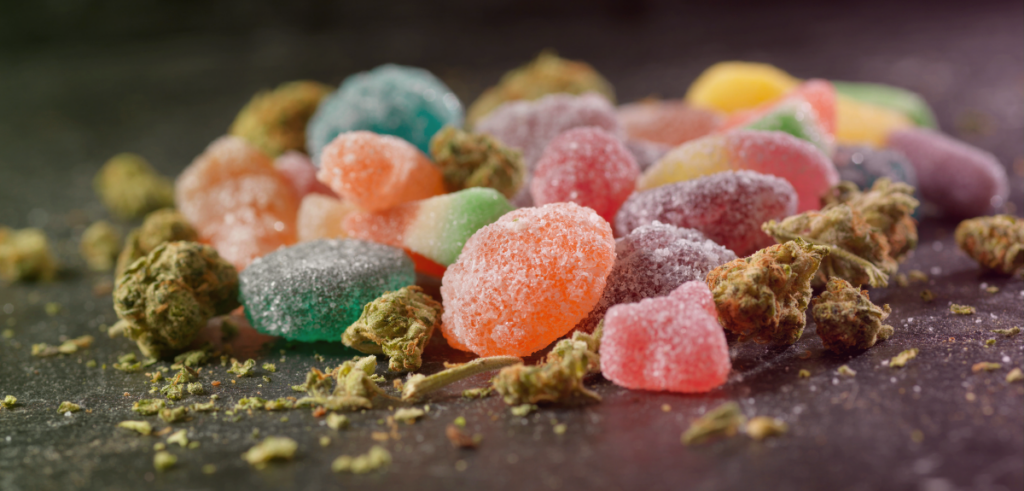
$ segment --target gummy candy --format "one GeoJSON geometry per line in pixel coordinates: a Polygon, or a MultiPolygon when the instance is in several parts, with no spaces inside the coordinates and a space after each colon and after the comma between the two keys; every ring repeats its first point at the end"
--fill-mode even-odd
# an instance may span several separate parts
{"type": "Polygon", "coordinates": [[[774,242],[770,237],[761,231],[761,223],[774,218],[780,219],[796,213],[797,197],[792,186],[784,179],[749,171],[719,173],[663,186],[634,194],[622,206],[615,218],[615,231],[618,236],[625,236],[639,227],[658,221],[680,227],[696,229],[715,242],[733,251],[740,256],[745,256],[774,242]]]}
{"type": "Polygon", "coordinates": [[[456,263],[447,269],[440,288],[444,306],[441,329],[444,336],[453,347],[483,356],[503,355],[524,356],[538,351],[570,331],[598,302],[615,259],[615,249],[611,227],[592,210],[572,203],[557,203],[535,208],[524,208],[507,213],[496,222],[481,229],[467,241],[456,263]]]}
{"type": "Polygon", "coordinates": [[[600,351],[600,362],[603,375],[617,385],[633,389],[690,393],[706,392],[725,383],[731,368],[728,347],[721,324],[706,309],[711,300],[711,291],[699,282],[689,282],[667,297],[643,299],[638,303],[616,305],[609,310],[605,318],[600,351]]]}
{"type": "Polygon", "coordinates": [[[823,80],[812,80],[804,83],[780,101],[769,103],[757,108],[733,113],[720,129],[724,131],[736,127],[756,130],[781,131],[810,142],[827,155],[832,155],[834,141],[833,137],[835,124],[835,92],[830,84],[823,80]]]}
{"type": "Polygon", "coordinates": [[[820,197],[832,186],[838,183],[839,177],[834,165],[826,156],[811,144],[785,133],[775,131],[733,130],[722,134],[710,135],[684,144],[672,150],[653,166],[647,169],[637,182],[637,190],[645,190],[671,183],[728,170],[750,170],[783,178],[790,181],[799,198],[797,211],[820,209],[820,197]]]}
{"type": "Polygon", "coordinates": [[[240,137],[224,136],[216,140],[184,170],[177,180],[176,197],[180,212],[198,232],[201,240],[212,245],[223,258],[242,270],[254,259],[282,246],[294,243],[296,239],[295,224],[299,200],[289,182],[274,170],[271,160],[240,137]]]}
{"type": "Polygon", "coordinates": [[[671,146],[650,142],[643,140],[627,139],[624,143],[627,149],[633,156],[639,167],[642,172],[654,164],[673,148],[671,146]]]}
{"type": "Polygon", "coordinates": [[[283,248],[258,259],[239,275],[239,296],[245,308],[245,314],[254,328],[263,333],[301,341],[338,340],[345,329],[359,318],[364,305],[386,293],[413,284],[415,280],[412,261],[399,249],[381,244],[351,239],[321,239],[283,248]]]}
{"type": "Polygon", "coordinates": [[[525,168],[521,154],[517,151],[506,147],[489,135],[468,133],[447,125],[434,136],[431,142],[431,154],[437,166],[441,168],[447,190],[454,191],[472,187],[490,187],[495,189],[511,199],[521,187],[525,174],[525,168]]]}
{"type": "Polygon", "coordinates": [[[924,99],[916,93],[909,90],[884,84],[856,82],[833,81],[836,90],[839,94],[858,101],[890,109],[899,112],[914,122],[918,126],[934,129],[938,127],[933,111],[924,99]]]}
{"type": "Polygon", "coordinates": [[[286,151],[274,160],[274,168],[290,182],[297,196],[301,198],[311,193],[316,193],[336,197],[335,193],[316,179],[317,169],[312,163],[308,156],[300,152],[294,151],[286,151]]]}
{"type": "Polygon", "coordinates": [[[596,307],[576,326],[576,330],[592,332],[610,307],[619,304],[637,302],[645,298],[665,296],[684,283],[696,280],[702,282],[709,271],[736,258],[736,253],[715,243],[696,230],[676,227],[655,221],[651,224],[642,226],[616,241],[616,259],[612,270],[607,279],[606,286],[596,307]]]}
{"type": "Polygon", "coordinates": [[[739,110],[752,108],[764,103],[778,99],[797,85],[799,81],[780,69],[767,64],[734,61],[717,63],[707,69],[692,82],[684,99],[693,106],[721,111],[729,113],[739,110]]]}
{"type": "Polygon", "coordinates": [[[886,138],[894,131],[913,127],[912,121],[902,114],[893,110],[883,107],[865,103],[842,95],[837,95],[836,102],[836,139],[839,143],[849,145],[867,145],[873,147],[881,147],[885,145],[886,138]]]}
{"type": "Polygon", "coordinates": [[[840,145],[836,149],[832,159],[842,180],[852,182],[862,189],[870,188],[877,179],[885,177],[897,182],[903,182],[915,187],[917,186],[916,174],[908,159],[901,152],[883,149],[876,149],[865,146],[844,146],[840,145]]]}
{"type": "Polygon", "coordinates": [[[275,157],[289,150],[305,151],[306,147],[305,139],[307,123],[322,99],[332,91],[331,87],[318,82],[301,80],[283,83],[271,91],[262,91],[256,94],[252,98],[241,110],[230,127],[229,134],[242,137],[254,146],[271,157],[275,157]]]}
{"type": "Polygon", "coordinates": [[[622,105],[617,108],[618,119],[629,138],[675,146],[710,133],[718,128],[723,121],[717,112],[691,106],[682,101],[672,100],[642,100],[638,102],[622,105]]]}
{"type": "Polygon", "coordinates": [[[350,237],[378,242],[413,251],[430,260],[445,266],[453,264],[469,238],[479,229],[494,222],[513,209],[504,196],[492,188],[470,188],[461,191],[418,201],[406,203],[381,212],[365,212],[359,211],[349,214],[344,221],[344,229],[350,237]]]}
{"type": "Polygon", "coordinates": [[[307,147],[315,165],[320,165],[321,150],[341,133],[362,130],[399,137],[413,144],[425,153],[429,152],[429,142],[433,135],[445,125],[462,126],[463,110],[458,99],[446,85],[425,69],[386,64],[369,71],[357,73],[346,78],[338,90],[323,100],[310,120],[307,129],[307,147]]]}
{"type": "Polygon", "coordinates": [[[892,133],[888,138],[886,147],[903,153],[914,167],[921,194],[924,198],[937,204],[949,216],[970,217],[988,214],[991,210],[1000,208],[1009,196],[1009,185],[1006,170],[991,153],[956,140],[939,132],[922,128],[910,128],[892,133]]]}
{"type": "Polygon", "coordinates": [[[592,67],[587,63],[563,59],[551,50],[544,50],[531,62],[506,73],[496,86],[487,89],[470,105],[467,115],[467,125],[471,127],[483,117],[504,103],[517,100],[535,100],[547,95],[557,93],[565,93],[577,95],[592,92],[598,93],[614,104],[615,98],[613,86],[592,67]]]}
{"type": "Polygon", "coordinates": [[[613,135],[597,127],[583,127],[568,130],[552,140],[535,166],[530,187],[532,199],[538,205],[559,202],[571,201],[594,210],[604,219],[611,221],[618,209],[634,190],[636,179],[640,173],[638,165],[620,140],[613,135]]]}
{"type": "Polygon", "coordinates": [[[564,94],[551,94],[535,101],[518,101],[506,103],[479,121],[475,127],[475,131],[491,135],[507,146],[521,151],[527,172],[523,187],[513,200],[514,205],[530,206],[529,179],[534,167],[549,142],[564,131],[581,126],[597,126],[617,136],[622,134],[613,106],[604,98],[592,92],[579,96],[564,94]]]}
{"type": "Polygon", "coordinates": [[[405,202],[428,198],[445,193],[443,179],[440,171],[426,156],[412,145],[400,138],[363,131],[356,131],[341,134],[323,149],[318,179],[329,186],[338,196],[364,210],[371,211],[384,210],[405,202]]]}
{"type": "Polygon", "coordinates": [[[298,241],[303,242],[325,238],[345,238],[347,235],[343,227],[344,218],[358,209],[346,202],[333,197],[315,193],[311,193],[304,197],[299,208],[297,220],[297,227],[298,241]]]}

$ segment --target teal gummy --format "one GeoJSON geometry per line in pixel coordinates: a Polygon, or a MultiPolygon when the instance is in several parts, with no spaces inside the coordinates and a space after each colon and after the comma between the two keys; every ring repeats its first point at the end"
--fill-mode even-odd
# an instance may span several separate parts
{"type": "Polygon", "coordinates": [[[938,130],[938,125],[933,111],[926,101],[918,94],[909,90],[884,84],[853,82],[833,81],[837,93],[858,101],[894,110],[903,114],[919,126],[938,130]]]}
{"type": "Polygon", "coordinates": [[[745,125],[744,128],[756,130],[785,132],[797,138],[810,142],[828,156],[831,152],[829,143],[823,130],[810,118],[810,114],[801,115],[794,105],[783,105],[745,125]]]}
{"type": "Polygon", "coordinates": [[[455,263],[465,244],[473,234],[482,228],[497,221],[500,217],[514,209],[505,196],[493,188],[477,187],[462,190],[436,199],[452,199],[447,218],[440,232],[441,242],[436,252],[436,257],[432,259],[439,263],[447,266],[455,263]]]}
{"type": "Polygon", "coordinates": [[[386,64],[365,72],[357,73],[346,78],[339,89],[324,99],[307,125],[307,147],[313,158],[313,162],[318,166],[321,149],[341,133],[362,130],[399,137],[408,141],[429,155],[429,143],[434,134],[447,124],[461,127],[463,120],[463,107],[453,92],[442,82],[427,70],[391,64],[386,64]]]}
{"type": "Polygon", "coordinates": [[[281,249],[256,260],[239,274],[239,295],[249,322],[259,332],[298,341],[340,341],[341,333],[358,319],[364,306],[387,292],[415,284],[414,266],[410,258],[400,249],[376,243],[351,239],[326,239],[307,242],[281,249]]]}

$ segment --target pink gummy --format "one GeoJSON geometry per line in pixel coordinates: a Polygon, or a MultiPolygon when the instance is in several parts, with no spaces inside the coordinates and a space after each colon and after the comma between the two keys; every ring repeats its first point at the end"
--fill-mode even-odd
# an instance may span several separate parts
{"type": "Polygon", "coordinates": [[[751,171],[717,173],[687,181],[681,181],[633,194],[621,207],[615,218],[616,236],[625,236],[637,228],[659,221],[680,227],[696,229],[715,242],[743,257],[776,242],[761,230],[761,225],[771,219],[779,220],[796,213],[797,197],[792,185],[784,179],[751,171]]]}
{"type": "Polygon", "coordinates": [[[292,150],[284,153],[274,160],[274,168],[291,183],[297,194],[301,198],[311,193],[321,194],[336,198],[336,194],[316,178],[317,169],[306,154],[292,150]]]}
{"type": "Polygon", "coordinates": [[[1003,205],[1009,196],[1009,185],[1006,170],[992,154],[933,130],[921,128],[894,131],[888,138],[887,147],[902,152],[914,168],[921,194],[926,199],[939,205],[946,214],[955,217],[972,217],[987,214],[1003,205]]]}
{"type": "Polygon", "coordinates": [[[668,100],[647,100],[623,105],[617,107],[617,115],[627,137],[672,146],[677,146],[687,141],[709,134],[717,129],[723,120],[718,113],[705,109],[691,106],[682,101],[668,100]]]}
{"type": "Polygon", "coordinates": [[[720,131],[726,131],[743,125],[791,99],[796,98],[801,98],[809,103],[818,117],[818,121],[825,132],[831,136],[835,136],[836,118],[836,95],[834,87],[831,82],[821,79],[811,79],[801,84],[795,89],[779,100],[768,102],[757,107],[732,113],[718,129],[720,131]]]}
{"type": "Polygon", "coordinates": [[[633,191],[640,170],[635,160],[619,139],[600,128],[594,127],[573,128],[562,133],[549,144],[535,167],[530,187],[532,198],[536,205],[560,202],[573,202],[593,209],[604,219],[611,221],[618,209],[633,191]]]}
{"type": "Polygon", "coordinates": [[[839,183],[839,174],[831,160],[811,143],[783,132],[773,131],[741,130],[733,130],[726,133],[726,149],[732,157],[734,170],[748,170],[780,177],[789,181],[799,198],[796,212],[801,212],[820,209],[820,199],[833,186],[839,183]]]}
{"type": "Polygon", "coordinates": [[[710,292],[702,280],[685,284],[668,296],[643,300],[638,303],[616,305],[610,309],[605,317],[604,332],[601,342],[600,361],[603,375],[617,385],[632,389],[689,393],[706,392],[721,385],[726,381],[731,368],[727,344],[723,329],[716,317],[708,313],[707,306],[713,303],[710,292]]]}

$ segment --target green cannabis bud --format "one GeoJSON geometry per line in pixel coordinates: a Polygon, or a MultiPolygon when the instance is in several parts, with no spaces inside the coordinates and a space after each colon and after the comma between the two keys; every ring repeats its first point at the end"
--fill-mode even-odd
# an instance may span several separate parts
{"type": "Polygon", "coordinates": [[[93,178],[93,186],[97,195],[110,212],[119,218],[127,220],[138,218],[149,212],[174,205],[174,188],[171,180],[158,174],[144,158],[136,154],[128,153],[121,153],[108,160],[93,178]]]}
{"type": "Polygon", "coordinates": [[[965,220],[958,225],[955,232],[955,238],[959,248],[976,261],[984,268],[1004,274],[1012,274],[1024,265],[1024,220],[1010,215],[996,215],[965,220]]]}
{"type": "Polygon", "coordinates": [[[552,50],[544,50],[533,61],[512,70],[503,75],[498,84],[486,90],[472,103],[467,112],[467,127],[471,127],[484,116],[506,102],[518,100],[535,100],[549,94],[559,93],[580,94],[595,92],[615,103],[614,89],[610,82],[587,63],[563,59],[552,50]]]}
{"type": "Polygon", "coordinates": [[[908,252],[917,246],[918,238],[916,223],[912,215],[921,202],[913,197],[914,188],[906,183],[893,182],[888,178],[882,178],[875,181],[871,189],[862,193],[853,182],[844,181],[832,188],[822,200],[823,209],[840,204],[846,204],[859,212],[865,222],[885,236],[889,247],[889,255],[900,263],[904,260],[908,252]]]}
{"type": "Polygon", "coordinates": [[[242,458],[251,465],[257,468],[264,468],[271,460],[289,460],[293,458],[298,446],[297,442],[291,438],[270,436],[263,440],[263,441],[242,454],[242,458]]]}
{"type": "Polygon", "coordinates": [[[489,135],[469,133],[451,126],[447,126],[434,135],[430,144],[430,152],[436,165],[440,167],[447,190],[453,192],[472,187],[488,187],[497,190],[508,198],[512,198],[522,185],[526,173],[521,153],[514,149],[506,147],[489,135]]]}
{"type": "Polygon", "coordinates": [[[0,226],[0,279],[9,282],[22,281],[51,280],[56,276],[57,265],[51,253],[46,236],[42,230],[35,228],[28,228],[16,230],[0,226]]]}
{"type": "Polygon", "coordinates": [[[330,86],[318,82],[301,80],[283,83],[273,90],[265,90],[257,93],[239,112],[229,130],[229,134],[241,137],[271,157],[275,157],[289,150],[306,151],[306,124],[317,108],[321,100],[333,90],[330,86]]]}
{"type": "Polygon", "coordinates": [[[177,210],[169,207],[151,212],[147,215],[141,227],[134,230],[129,234],[124,246],[117,258],[115,277],[121,276],[131,263],[140,258],[145,256],[162,243],[177,241],[198,241],[198,235],[196,231],[177,210]]]}
{"type": "Polygon", "coordinates": [[[114,295],[114,308],[120,318],[124,333],[136,342],[145,355],[155,358],[167,356],[186,347],[211,317],[228,313],[238,305],[238,277],[236,269],[229,263],[221,258],[212,247],[192,242],[169,242],[159,246],[142,259],[133,263],[118,280],[114,295]]]}
{"type": "Polygon", "coordinates": [[[888,305],[878,306],[871,302],[867,291],[856,288],[841,278],[830,278],[826,286],[827,290],[811,302],[812,315],[817,326],[817,332],[826,348],[837,353],[859,350],[865,350],[875,345],[879,341],[883,341],[891,337],[894,331],[892,327],[881,323],[887,318],[891,311],[888,305]]]}
{"type": "Polygon", "coordinates": [[[711,271],[707,276],[706,281],[712,293],[723,328],[739,335],[741,341],[751,339],[759,343],[793,344],[799,339],[805,326],[805,313],[812,294],[810,282],[823,259],[829,256],[829,248],[810,244],[799,239],[761,249],[748,257],[734,260],[711,271]]]}
{"type": "Polygon", "coordinates": [[[578,396],[594,401],[601,401],[600,396],[584,386],[583,381],[588,374],[600,372],[600,358],[598,354],[603,327],[603,320],[592,335],[580,332],[574,332],[572,338],[559,341],[548,355],[545,364],[528,367],[522,363],[504,368],[499,372],[492,382],[493,387],[503,398],[505,403],[509,405],[535,404],[540,402],[559,403],[569,402],[578,396]]]}
{"type": "Polygon", "coordinates": [[[107,221],[97,221],[86,228],[82,235],[79,250],[88,267],[94,271],[104,272],[112,270],[121,248],[121,234],[107,221]]]}
{"type": "Polygon", "coordinates": [[[730,401],[722,404],[691,423],[690,427],[682,434],[682,443],[686,445],[700,444],[717,437],[733,437],[747,421],[738,404],[730,401]]]}
{"type": "Polygon", "coordinates": [[[367,354],[384,354],[390,357],[389,369],[396,372],[418,370],[422,363],[422,352],[434,329],[439,325],[443,309],[441,304],[423,292],[419,286],[409,286],[398,290],[385,293],[380,297],[365,305],[360,318],[346,329],[342,336],[342,342],[347,346],[367,354]]]}

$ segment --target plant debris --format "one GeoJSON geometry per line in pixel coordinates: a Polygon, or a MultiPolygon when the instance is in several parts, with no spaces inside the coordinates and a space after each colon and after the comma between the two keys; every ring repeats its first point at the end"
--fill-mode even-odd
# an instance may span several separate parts
{"type": "Polygon", "coordinates": [[[757,416],[750,419],[745,426],[745,431],[749,437],[757,441],[761,441],[768,437],[785,434],[788,430],[788,424],[779,419],[765,416],[757,416]]]}
{"type": "Polygon", "coordinates": [[[972,365],[971,372],[976,373],[983,371],[989,372],[997,370],[1003,367],[1000,363],[992,362],[979,362],[972,365]]]}
{"type": "Polygon", "coordinates": [[[960,305],[955,303],[950,305],[950,312],[957,315],[970,315],[976,313],[975,307],[967,305],[960,305]]]}
{"type": "Polygon", "coordinates": [[[178,460],[176,456],[166,451],[160,451],[154,454],[153,463],[154,467],[157,471],[162,472],[166,471],[175,466],[178,460]]]}
{"type": "Polygon", "coordinates": [[[129,420],[118,423],[117,427],[125,428],[136,432],[142,435],[150,435],[152,431],[152,426],[146,421],[129,420]]]}
{"type": "Polygon", "coordinates": [[[331,470],[334,472],[349,472],[355,474],[363,474],[372,472],[380,469],[385,468],[391,464],[392,458],[389,452],[379,445],[374,445],[367,453],[353,457],[346,455],[340,456],[331,463],[331,470]]]}
{"type": "Polygon", "coordinates": [[[693,421],[689,427],[682,435],[681,439],[683,444],[692,445],[704,443],[718,437],[729,437],[734,436],[747,420],[737,403],[729,401],[711,410],[701,417],[693,421]]]}
{"type": "Polygon", "coordinates": [[[271,436],[264,439],[263,441],[242,454],[242,458],[251,465],[259,469],[264,468],[271,460],[290,460],[293,458],[298,446],[295,440],[287,437],[281,437],[271,436]]]}
{"type": "Polygon", "coordinates": [[[95,339],[90,335],[85,335],[80,337],[68,340],[63,342],[57,346],[53,346],[43,343],[33,344],[31,348],[31,355],[38,357],[47,357],[61,354],[66,355],[75,353],[80,349],[85,349],[90,347],[95,339]]]}
{"type": "Polygon", "coordinates": [[[911,348],[901,352],[890,360],[889,366],[892,368],[901,368],[906,366],[909,361],[917,357],[919,350],[918,348],[911,348]]]}
{"type": "Polygon", "coordinates": [[[57,410],[58,413],[66,413],[70,412],[72,413],[80,411],[81,407],[77,404],[67,401],[63,401],[65,402],[61,402],[57,410]]]}

